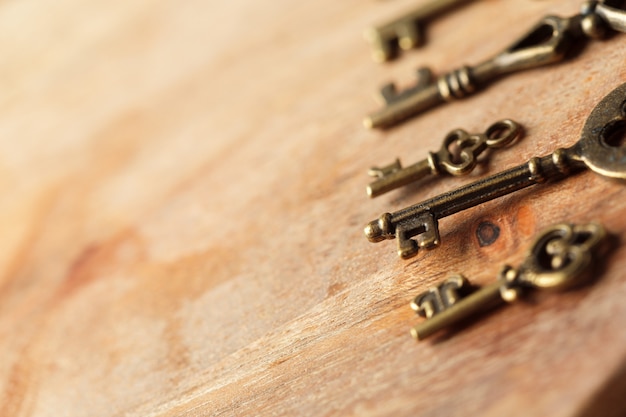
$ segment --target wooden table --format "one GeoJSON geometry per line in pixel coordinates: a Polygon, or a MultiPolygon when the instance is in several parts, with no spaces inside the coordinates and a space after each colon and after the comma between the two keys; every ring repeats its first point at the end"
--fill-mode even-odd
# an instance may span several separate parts
{"type": "Polygon", "coordinates": [[[397,257],[394,241],[372,245],[363,237],[363,225],[384,212],[392,211],[576,141],[588,113],[603,96],[626,80],[626,34],[590,43],[568,62],[509,76],[471,98],[443,106],[389,131],[365,131],[361,118],[379,105],[371,98],[378,86],[392,79],[409,86],[415,67],[428,64],[438,72],[477,62],[503,49],[547,13],[569,16],[577,12],[581,1],[478,1],[429,25],[427,45],[386,66],[372,63],[361,30],[412,7],[417,1],[172,1],[6,0],[0,4],[1,82],[0,152],[0,272],[0,411],[5,416],[451,416],[568,416],[623,415],[626,374],[626,213],[624,184],[587,172],[551,185],[522,191],[441,220],[442,246],[405,262],[397,257]],[[408,306],[413,296],[457,271],[479,285],[492,282],[503,263],[519,264],[536,232],[555,222],[601,220],[617,242],[593,285],[563,294],[544,294],[491,313],[449,336],[416,343],[407,331],[420,320],[408,306]],[[526,135],[516,146],[496,152],[469,177],[442,179],[370,200],[365,196],[366,168],[395,160],[416,161],[438,147],[446,133],[457,126],[478,133],[499,118],[510,117],[525,125],[526,135]],[[485,221],[500,229],[496,242],[481,247],[476,230],[485,221]]]}

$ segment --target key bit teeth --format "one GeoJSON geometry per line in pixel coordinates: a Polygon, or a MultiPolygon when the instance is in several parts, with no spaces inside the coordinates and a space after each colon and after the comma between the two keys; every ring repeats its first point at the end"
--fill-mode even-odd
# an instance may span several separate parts
{"type": "Polygon", "coordinates": [[[416,85],[420,87],[424,87],[434,82],[435,78],[432,70],[428,67],[419,67],[416,71],[416,85]]]}
{"type": "Polygon", "coordinates": [[[407,33],[407,34],[402,36],[398,38],[398,45],[402,50],[407,51],[422,45],[423,43],[423,38],[419,35],[419,30],[415,30],[407,33]]]}
{"type": "Polygon", "coordinates": [[[397,157],[393,163],[380,167],[371,167],[368,171],[368,176],[379,178],[383,178],[393,173],[401,170],[402,166],[400,161],[397,157]]]}
{"type": "Polygon", "coordinates": [[[420,26],[419,22],[412,19],[408,19],[400,23],[396,27],[397,42],[400,49],[406,51],[415,48],[421,45],[423,40],[421,35],[422,29],[420,26]]]}
{"type": "Polygon", "coordinates": [[[419,247],[427,249],[432,249],[440,245],[440,241],[438,235],[437,236],[430,234],[422,234],[417,237],[419,247]]]}
{"type": "Polygon", "coordinates": [[[378,28],[374,27],[370,27],[363,32],[363,36],[366,41],[370,43],[372,48],[371,53],[372,60],[378,63],[382,63],[389,60],[393,58],[393,51],[388,41],[384,40],[378,28]]]}
{"type": "Polygon", "coordinates": [[[408,259],[414,257],[418,252],[419,248],[417,243],[413,239],[409,239],[405,241],[399,241],[398,254],[402,259],[408,259]]]}
{"type": "Polygon", "coordinates": [[[398,90],[394,82],[386,84],[380,88],[379,94],[380,100],[384,104],[388,104],[392,102],[396,97],[398,93],[398,90]]]}
{"type": "Polygon", "coordinates": [[[412,327],[410,331],[411,336],[417,341],[421,340],[420,336],[416,327],[412,327]]]}
{"type": "Polygon", "coordinates": [[[419,222],[424,226],[424,231],[416,237],[419,247],[423,248],[430,249],[437,247],[440,243],[440,237],[438,227],[438,222],[434,219],[432,215],[427,214],[419,217],[419,222]]]}

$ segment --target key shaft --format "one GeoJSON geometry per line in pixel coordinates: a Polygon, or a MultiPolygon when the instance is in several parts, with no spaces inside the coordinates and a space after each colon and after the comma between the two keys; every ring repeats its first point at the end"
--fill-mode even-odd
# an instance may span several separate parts
{"type": "Polygon", "coordinates": [[[539,183],[561,178],[575,169],[582,169],[585,165],[574,163],[567,156],[566,150],[560,149],[550,155],[539,158],[532,158],[526,163],[458,188],[392,214],[392,221],[399,222],[426,210],[432,214],[437,220],[497,198],[539,183]]]}
{"type": "Polygon", "coordinates": [[[412,116],[423,112],[445,102],[436,84],[430,84],[407,96],[403,99],[395,100],[384,107],[380,110],[371,114],[364,119],[363,123],[366,128],[383,128],[391,126],[400,122],[412,116]]]}
{"type": "Polygon", "coordinates": [[[465,297],[448,308],[435,315],[411,329],[412,336],[417,340],[421,340],[445,328],[455,324],[475,314],[496,306],[504,302],[500,292],[503,283],[499,281],[480,289],[472,294],[465,297]]]}
{"type": "Polygon", "coordinates": [[[367,186],[366,191],[369,197],[373,198],[392,190],[412,183],[437,172],[431,155],[430,157],[407,167],[401,168],[381,177],[367,186]]]}

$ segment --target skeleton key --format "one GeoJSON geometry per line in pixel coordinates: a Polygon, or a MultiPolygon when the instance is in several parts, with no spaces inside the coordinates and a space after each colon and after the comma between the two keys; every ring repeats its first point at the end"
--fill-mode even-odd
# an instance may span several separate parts
{"type": "Polygon", "coordinates": [[[546,156],[532,158],[526,163],[443,194],[393,213],[385,213],[380,218],[369,223],[364,230],[366,237],[372,242],[379,242],[388,239],[398,238],[398,253],[403,258],[409,258],[416,255],[419,248],[433,248],[439,245],[438,219],[527,187],[550,180],[559,179],[587,167],[595,172],[608,177],[626,179],[626,144],[623,140],[626,136],[626,84],[622,84],[601,100],[592,111],[584,125],[579,141],[569,148],[561,148],[546,156]]]}
{"type": "Polygon", "coordinates": [[[604,228],[596,223],[582,225],[558,224],[547,229],[536,239],[525,260],[517,270],[505,264],[497,281],[465,297],[460,295],[460,291],[467,288],[469,284],[465,278],[459,275],[451,277],[439,286],[417,296],[410,305],[413,309],[427,320],[411,329],[412,336],[417,340],[421,340],[444,328],[454,324],[476,313],[506,302],[513,302],[528,288],[564,290],[583,283],[591,277],[591,267],[598,256],[606,235],[604,228]],[[436,304],[438,297],[446,299],[448,304],[436,304]]]}
{"type": "Polygon", "coordinates": [[[453,7],[466,3],[471,0],[431,0],[430,2],[400,17],[380,26],[367,29],[364,33],[365,39],[371,43],[373,60],[377,62],[382,62],[390,60],[397,55],[398,47],[403,50],[408,50],[417,47],[423,43],[423,27],[427,21],[449,10],[453,7]]]}
{"type": "MultiPolygon", "coordinates": [[[[503,52],[473,67],[465,66],[439,77],[435,80],[426,80],[421,76],[416,86],[397,92],[394,84],[389,84],[384,87],[383,98],[386,106],[364,118],[364,125],[369,128],[381,128],[388,127],[443,103],[462,98],[473,93],[483,86],[509,73],[553,63],[564,59],[570,51],[578,47],[585,36],[594,39],[604,38],[611,29],[617,31],[626,32],[626,1],[606,0],[604,1],[590,1],[583,4],[581,13],[569,18],[546,16],[528,33],[503,52]]],[[[423,68],[420,73],[425,74],[423,68]]]]}
{"type": "Polygon", "coordinates": [[[471,135],[461,129],[452,130],[445,138],[441,149],[436,153],[429,152],[428,158],[404,168],[398,159],[392,164],[381,168],[372,166],[368,175],[379,178],[366,188],[367,194],[372,198],[430,175],[437,175],[447,173],[456,176],[469,174],[477,164],[477,157],[488,148],[501,148],[508,145],[522,134],[522,129],[520,125],[508,118],[497,122],[490,126],[485,133],[471,135]],[[451,149],[456,149],[455,155],[451,149]]]}

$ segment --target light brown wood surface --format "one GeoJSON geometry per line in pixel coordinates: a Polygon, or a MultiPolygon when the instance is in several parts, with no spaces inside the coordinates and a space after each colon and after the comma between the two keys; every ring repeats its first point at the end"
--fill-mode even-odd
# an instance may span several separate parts
{"type": "Polygon", "coordinates": [[[1,76],[0,83],[0,284],[0,415],[11,416],[564,416],[622,415],[626,376],[626,185],[587,172],[551,185],[519,192],[441,220],[442,246],[406,262],[396,258],[395,242],[368,243],[361,232],[366,221],[575,141],[590,110],[604,95],[626,80],[626,35],[589,43],[573,60],[505,78],[474,97],[444,106],[386,132],[364,130],[361,117],[379,106],[371,97],[378,86],[392,79],[410,85],[415,67],[429,64],[436,72],[478,62],[510,44],[545,14],[573,15],[581,1],[477,1],[428,25],[428,45],[387,66],[372,63],[360,33],[365,27],[395,15],[417,3],[407,0],[382,1],[152,1],[6,0],[0,3],[1,76]],[[594,284],[570,293],[544,295],[493,312],[451,336],[415,343],[407,331],[420,320],[409,307],[410,298],[454,272],[462,272],[475,284],[492,282],[503,263],[519,264],[535,233],[555,222],[600,220],[614,236],[616,246],[594,284]],[[366,168],[400,158],[409,164],[438,148],[446,132],[459,126],[476,133],[505,116],[524,124],[527,135],[513,147],[496,152],[468,178],[448,178],[370,200],[365,197],[366,168]],[[475,233],[481,221],[490,221],[502,230],[495,244],[480,247],[475,233]]]}

